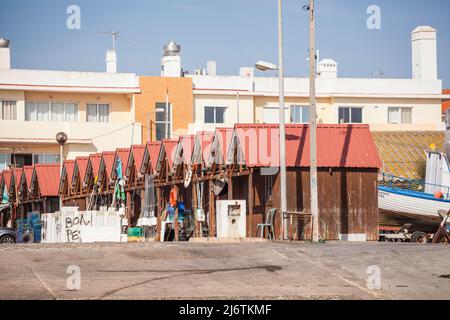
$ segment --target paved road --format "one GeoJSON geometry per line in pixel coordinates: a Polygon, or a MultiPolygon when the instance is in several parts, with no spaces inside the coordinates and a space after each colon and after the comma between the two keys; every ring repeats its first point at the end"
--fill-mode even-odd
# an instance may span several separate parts
{"type": "Polygon", "coordinates": [[[450,246],[389,243],[331,243],[323,244],[270,242],[272,243],[184,243],[33,245],[0,246],[0,299],[240,299],[442,299],[450,299],[450,246]],[[81,271],[81,289],[77,291],[69,290],[65,284],[69,275],[65,272],[70,265],[78,265],[81,271]],[[379,268],[382,289],[372,291],[367,285],[369,266],[376,266],[369,270],[372,275],[379,268]]]}

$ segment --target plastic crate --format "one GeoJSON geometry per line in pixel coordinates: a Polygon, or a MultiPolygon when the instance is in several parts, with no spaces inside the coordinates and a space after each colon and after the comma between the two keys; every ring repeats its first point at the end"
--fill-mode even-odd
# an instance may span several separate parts
{"type": "Polygon", "coordinates": [[[142,228],[128,228],[128,237],[142,237],[142,228]]]}

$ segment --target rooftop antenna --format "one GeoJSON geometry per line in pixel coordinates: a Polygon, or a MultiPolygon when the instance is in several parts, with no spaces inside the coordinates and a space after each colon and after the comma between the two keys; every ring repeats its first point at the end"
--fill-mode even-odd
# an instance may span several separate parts
{"type": "Polygon", "coordinates": [[[109,27],[108,31],[100,32],[95,32],[98,34],[104,34],[110,36],[112,39],[112,50],[115,51],[116,47],[116,41],[119,39],[126,40],[124,41],[132,42],[126,38],[122,36],[120,31],[114,31],[110,28],[109,27]]]}

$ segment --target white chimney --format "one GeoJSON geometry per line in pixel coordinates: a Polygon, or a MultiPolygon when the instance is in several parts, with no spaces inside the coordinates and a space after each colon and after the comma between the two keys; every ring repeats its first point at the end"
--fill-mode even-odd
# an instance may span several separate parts
{"type": "Polygon", "coordinates": [[[436,29],[429,26],[420,26],[412,31],[412,75],[413,79],[430,80],[437,80],[437,44],[436,29]]]}
{"type": "Polygon", "coordinates": [[[242,77],[254,77],[254,68],[250,67],[241,67],[239,70],[239,75],[242,77]]]}
{"type": "Polygon", "coordinates": [[[319,62],[317,71],[318,73],[318,78],[329,79],[336,79],[337,77],[337,62],[331,59],[324,59],[319,62]]]}
{"type": "Polygon", "coordinates": [[[109,50],[106,55],[106,69],[107,73],[117,73],[117,56],[115,51],[109,50]]]}
{"type": "Polygon", "coordinates": [[[10,51],[9,46],[9,40],[2,38],[0,38],[0,69],[10,69],[11,67],[10,51]]]}
{"type": "Polygon", "coordinates": [[[207,61],[207,75],[214,76],[218,75],[217,74],[217,65],[216,61],[207,61]]]}
{"type": "Polygon", "coordinates": [[[181,46],[172,40],[171,42],[164,46],[164,54],[161,63],[162,67],[161,76],[164,77],[181,77],[182,73],[181,62],[181,46]]]}

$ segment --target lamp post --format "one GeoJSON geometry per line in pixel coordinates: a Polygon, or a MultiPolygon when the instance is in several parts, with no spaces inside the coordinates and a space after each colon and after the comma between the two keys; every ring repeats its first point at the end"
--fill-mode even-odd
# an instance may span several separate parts
{"type": "Polygon", "coordinates": [[[278,66],[274,64],[262,61],[257,62],[255,66],[258,69],[262,71],[273,70],[278,70],[279,82],[279,111],[280,133],[279,149],[280,153],[280,191],[281,205],[282,227],[282,240],[286,239],[287,233],[286,212],[287,214],[287,194],[286,171],[285,129],[285,108],[284,85],[283,39],[282,10],[282,0],[278,0],[278,47],[279,61],[278,66]]]}
{"type": "MultiPolygon", "coordinates": [[[[56,136],[56,140],[59,145],[60,145],[60,181],[62,177],[63,159],[63,148],[65,143],[67,142],[68,138],[67,134],[63,132],[59,132],[56,136]]],[[[59,206],[60,211],[62,207],[62,198],[60,197],[59,206]]]]}

